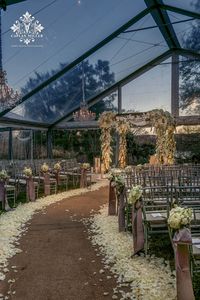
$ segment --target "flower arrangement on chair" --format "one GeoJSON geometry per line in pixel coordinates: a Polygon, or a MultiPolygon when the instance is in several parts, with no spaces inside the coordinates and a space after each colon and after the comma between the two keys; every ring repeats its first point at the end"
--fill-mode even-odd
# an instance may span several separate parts
{"type": "Polygon", "coordinates": [[[35,201],[35,185],[32,177],[33,173],[31,168],[29,167],[25,167],[23,171],[24,176],[25,174],[26,180],[26,193],[27,201],[35,201]]]}
{"type": "Polygon", "coordinates": [[[131,189],[127,200],[128,204],[127,211],[127,225],[129,220],[128,218],[129,214],[129,210],[131,209],[131,221],[133,237],[134,251],[133,256],[142,250],[143,250],[144,246],[144,234],[142,218],[142,206],[141,201],[139,201],[141,198],[143,193],[142,186],[138,185],[136,185],[131,189]]]}
{"type": "Polygon", "coordinates": [[[33,173],[32,174],[32,169],[29,167],[30,168],[26,167],[25,167],[23,171],[23,174],[27,177],[32,177],[33,173]]]}
{"type": "Polygon", "coordinates": [[[169,225],[171,229],[176,230],[183,229],[181,228],[187,227],[189,226],[192,219],[192,211],[190,208],[186,208],[177,206],[173,208],[172,208],[169,215],[168,222],[169,225]]]}
{"type": "Polygon", "coordinates": [[[1,182],[5,182],[9,177],[6,171],[7,170],[1,170],[0,173],[0,180],[1,182]]]}
{"type": "Polygon", "coordinates": [[[61,164],[58,162],[54,164],[54,171],[56,172],[60,172],[61,170],[61,164]]]}
{"type": "Polygon", "coordinates": [[[43,163],[41,167],[41,171],[44,173],[50,172],[49,171],[49,167],[47,163],[43,163]]]}
{"type": "Polygon", "coordinates": [[[132,189],[131,189],[127,200],[128,204],[134,204],[141,198],[143,191],[141,186],[139,185],[134,186],[132,189]]]}
{"type": "Polygon", "coordinates": [[[192,210],[189,208],[187,208],[176,206],[171,209],[168,220],[168,224],[171,229],[176,232],[172,238],[172,242],[174,250],[175,256],[176,275],[177,281],[177,291],[178,299],[195,299],[193,290],[191,274],[190,269],[190,254],[189,245],[192,245],[192,238],[189,226],[191,222],[192,218],[192,210]]]}
{"type": "Polygon", "coordinates": [[[124,170],[126,174],[131,174],[133,170],[132,168],[133,167],[129,165],[127,166],[126,166],[124,170]]]}
{"type": "Polygon", "coordinates": [[[90,164],[88,163],[83,163],[81,166],[82,169],[86,170],[90,168],[90,164]]]}

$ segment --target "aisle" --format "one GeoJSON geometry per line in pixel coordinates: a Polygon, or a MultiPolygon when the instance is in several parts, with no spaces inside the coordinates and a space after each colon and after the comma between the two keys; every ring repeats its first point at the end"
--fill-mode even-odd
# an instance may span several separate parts
{"type": "Polygon", "coordinates": [[[23,251],[10,260],[9,272],[3,284],[3,288],[1,292],[4,296],[7,295],[7,299],[20,300],[89,300],[112,299],[112,291],[116,284],[113,278],[107,280],[108,271],[102,274],[99,272],[103,267],[100,256],[97,256],[95,250],[87,238],[88,236],[84,226],[80,219],[89,216],[92,209],[98,210],[101,205],[107,201],[108,197],[108,187],[79,196],[72,197],[52,205],[35,215],[30,222],[28,233],[21,238],[20,247],[23,251]]]}

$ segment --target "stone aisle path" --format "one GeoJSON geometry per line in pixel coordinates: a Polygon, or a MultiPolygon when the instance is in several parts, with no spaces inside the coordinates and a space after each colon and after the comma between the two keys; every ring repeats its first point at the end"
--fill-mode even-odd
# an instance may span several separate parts
{"type": "Polygon", "coordinates": [[[115,278],[107,279],[110,271],[106,271],[102,274],[98,272],[104,267],[101,261],[101,257],[96,255],[96,252],[87,238],[87,232],[83,224],[79,220],[90,215],[91,209],[98,210],[100,206],[106,202],[108,198],[108,187],[79,196],[70,198],[49,206],[42,212],[36,214],[30,222],[29,228],[27,234],[22,237],[20,241],[20,248],[24,251],[10,260],[9,272],[3,284],[1,293],[9,299],[16,300],[89,300],[112,299],[113,289],[116,285],[115,278]],[[104,293],[110,293],[105,296],[104,293]]]}

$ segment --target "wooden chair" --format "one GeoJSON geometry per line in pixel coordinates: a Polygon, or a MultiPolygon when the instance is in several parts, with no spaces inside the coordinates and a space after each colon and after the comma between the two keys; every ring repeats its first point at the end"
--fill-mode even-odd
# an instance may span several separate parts
{"type": "Polygon", "coordinates": [[[197,274],[195,273],[200,273],[200,207],[194,207],[193,210],[193,219],[191,223],[190,230],[191,228],[192,239],[193,243],[191,247],[190,246],[191,254],[191,271],[192,275],[197,274]]]}
{"type": "Polygon", "coordinates": [[[16,204],[16,187],[13,185],[6,184],[6,193],[7,201],[10,202],[12,201],[13,205],[14,208],[16,204]]]}
{"type": "Polygon", "coordinates": [[[145,235],[145,255],[147,255],[149,246],[149,237],[153,235],[156,236],[154,235],[168,234],[168,230],[167,221],[169,215],[170,207],[169,187],[167,186],[157,186],[155,187],[147,187],[143,189],[142,203],[143,211],[144,237],[145,235]]]}

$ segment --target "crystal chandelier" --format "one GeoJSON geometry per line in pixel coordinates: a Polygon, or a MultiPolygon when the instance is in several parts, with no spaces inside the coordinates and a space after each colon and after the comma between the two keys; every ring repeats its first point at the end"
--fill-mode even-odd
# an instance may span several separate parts
{"type": "Polygon", "coordinates": [[[3,71],[0,67],[0,110],[3,111],[10,108],[14,106],[16,102],[20,99],[20,94],[16,91],[15,91],[10,87],[8,86],[7,81],[6,75],[6,71],[3,71]]]}
{"type": "Polygon", "coordinates": [[[88,107],[87,103],[85,99],[85,84],[84,67],[84,62],[82,62],[82,93],[83,99],[81,103],[80,104],[80,110],[74,113],[73,112],[73,117],[74,121],[78,122],[91,121],[95,120],[96,116],[96,114],[95,113],[90,111],[88,107]]]}
{"type": "Polygon", "coordinates": [[[7,83],[7,79],[6,75],[7,75],[6,71],[3,70],[2,61],[2,48],[1,29],[1,8],[0,11],[0,112],[13,107],[18,100],[19,102],[20,96],[20,94],[16,91],[15,91],[10,87],[9,87],[7,83]]]}

